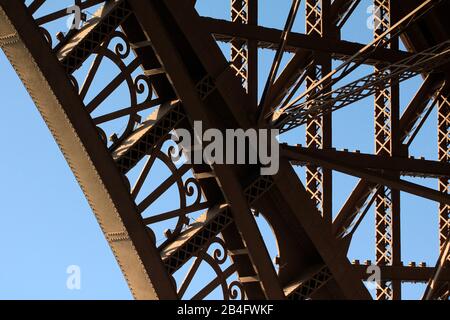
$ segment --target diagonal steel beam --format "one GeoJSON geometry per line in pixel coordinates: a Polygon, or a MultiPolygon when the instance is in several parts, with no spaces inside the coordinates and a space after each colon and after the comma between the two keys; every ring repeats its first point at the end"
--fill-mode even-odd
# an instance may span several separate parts
{"type": "Polygon", "coordinates": [[[271,67],[262,95],[260,105],[259,116],[258,121],[263,121],[268,108],[267,101],[267,96],[270,96],[270,92],[272,88],[276,78],[284,53],[294,22],[301,2],[301,0],[293,0],[288,16],[286,20],[285,26],[280,38],[279,44],[274,58],[271,67]]]}
{"type": "MultiPolygon", "coordinates": [[[[382,47],[390,41],[389,34],[393,37],[397,36],[402,33],[412,24],[416,22],[433,7],[438,5],[441,1],[426,0],[409,13],[376,37],[373,41],[365,46],[352,56],[347,59],[336,68],[316,82],[310,87],[291,102],[280,110],[275,114],[271,114],[279,106],[275,105],[272,106],[273,111],[265,116],[268,118],[272,117],[273,119],[283,123],[289,122],[289,118],[292,117],[292,114],[286,116],[287,120],[281,121],[278,119],[280,114],[286,109],[290,107],[298,101],[302,100],[304,97],[308,97],[312,100],[322,95],[324,89],[340,81],[354,70],[365,61],[367,61],[376,49],[382,47]]],[[[295,120],[287,125],[288,130],[299,125],[295,120]]],[[[291,62],[293,63],[297,63],[294,56],[291,62]]],[[[284,75],[281,73],[280,77],[284,75]]]]}
{"type": "MultiPolygon", "coordinates": [[[[168,25],[171,18],[168,8],[161,1],[149,1],[145,2],[131,0],[129,1],[143,29],[151,41],[180,98],[191,119],[202,119],[204,128],[215,127],[211,122],[211,117],[205,114],[204,102],[211,92],[207,91],[197,92],[196,85],[193,81],[194,74],[189,72],[189,68],[184,61],[191,53],[184,51],[185,57],[180,56],[181,51],[176,47],[183,44],[181,39],[175,42],[173,37],[179,37],[183,35],[170,29],[177,28],[177,23],[168,25]]],[[[267,298],[278,299],[284,298],[284,294],[279,285],[276,274],[267,252],[263,241],[247,203],[241,191],[242,187],[237,179],[236,174],[230,171],[227,167],[216,165],[214,169],[216,175],[220,182],[226,196],[230,202],[233,210],[233,217],[239,230],[242,234],[259,277],[259,280],[263,285],[267,298]]],[[[187,13],[193,12],[193,8],[186,4],[177,2],[175,9],[183,14],[186,19],[191,18],[187,13]]],[[[218,75],[224,70],[219,64],[214,73],[218,75]]],[[[212,81],[200,74],[199,82],[212,81]]],[[[235,80],[235,75],[229,70],[229,76],[235,80]]],[[[208,42],[202,44],[207,47],[208,42]]],[[[187,30],[183,28],[184,33],[187,30]]]]}
{"type": "Polygon", "coordinates": [[[232,223],[233,219],[228,205],[221,205],[210,209],[205,214],[200,217],[196,223],[192,225],[186,230],[174,241],[164,248],[161,253],[163,261],[169,273],[173,274],[187,262],[192,257],[203,249],[206,244],[207,244],[232,223]]]}
{"type": "Polygon", "coordinates": [[[311,275],[305,279],[301,279],[293,283],[285,289],[286,291],[286,295],[289,300],[307,300],[312,298],[314,294],[318,291],[329,282],[332,278],[331,272],[327,266],[321,266],[319,270],[315,272],[311,275]]]}
{"type": "MultiPolygon", "coordinates": [[[[269,97],[270,105],[274,108],[280,103],[297,81],[300,75],[304,73],[307,66],[312,62],[313,56],[309,50],[301,49],[297,49],[293,57],[279,76],[274,84],[273,93],[271,97],[269,97]]],[[[329,25],[330,31],[333,31],[337,34],[333,37],[338,37],[341,28],[346,21],[341,22],[341,17],[345,17],[346,14],[350,14],[349,9],[353,2],[357,2],[359,1],[347,0],[336,0],[331,4],[329,20],[333,22],[329,25]]],[[[386,52],[381,56],[385,57],[388,56],[386,52]]],[[[295,95],[295,92],[290,93],[295,95]]]]}
{"type": "MultiPolygon", "coordinates": [[[[139,128],[126,139],[122,146],[112,152],[117,163],[125,164],[124,168],[126,172],[143,156],[153,149],[154,145],[147,142],[155,141],[172,129],[178,128],[174,123],[174,119],[180,119],[179,115],[183,114],[181,123],[177,120],[180,128],[186,128],[192,131],[191,125],[185,115],[184,108],[178,103],[174,103],[176,113],[166,112],[174,107],[167,105],[158,110],[139,128]]],[[[258,278],[254,267],[238,230],[233,222],[221,232],[228,249],[232,253],[229,254],[240,279],[258,278]]],[[[135,53],[140,59],[144,69],[156,68],[160,70],[164,70],[155,53],[134,15],[133,15],[121,26],[135,49],[135,53]]],[[[216,203],[225,203],[222,192],[210,167],[193,165],[194,174],[197,178],[202,190],[209,202],[216,203]]],[[[169,100],[174,99],[172,86],[165,73],[153,79],[155,87],[159,96],[169,100]]],[[[260,282],[241,281],[247,299],[258,300],[266,298],[260,282]]],[[[167,217],[180,212],[172,211],[163,215],[167,217]]],[[[146,218],[143,223],[152,223],[153,218],[146,218]]]]}
{"type": "Polygon", "coordinates": [[[338,110],[372,95],[378,91],[387,88],[390,82],[394,79],[399,82],[405,81],[420,73],[427,74],[437,70],[450,61],[450,40],[445,42],[411,56],[411,57],[389,66],[350,83],[342,87],[321,95],[316,98],[299,103],[296,98],[288,104],[277,111],[273,118],[277,126],[286,131],[304,124],[310,119],[338,110]]]}
{"type": "Polygon", "coordinates": [[[315,92],[316,88],[320,87],[327,83],[331,86],[341,80],[353,71],[373,54],[373,51],[388,44],[404,32],[411,24],[415,23],[431,9],[439,4],[442,0],[426,0],[405,16],[376,35],[373,41],[365,46],[354,55],[349,58],[344,62],[334,69],[328,74],[318,81],[311,87],[301,94],[297,99],[307,96],[314,92],[313,99],[321,95],[323,89],[315,92]]]}
{"type": "Polygon", "coordinates": [[[424,294],[424,300],[438,299],[439,298],[447,300],[450,295],[450,288],[449,281],[445,281],[445,273],[447,273],[450,265],[450,238],[448,238],[445,246],[444,247],[435,267],[433,275],[430,279],[424,294]]]}
{"type": "Polygon", "coordinates": [[[81,65],[101,44],[113,32],[130,16],[131,11],[126,0],[114,0],[106,3],[98,12],[98,17],[92,18],[79,30],[72,30],[66,39],[58,44],[54,49],[58,58],[65,67],[68,74],[72,73],[81,66],[81,65]]]}

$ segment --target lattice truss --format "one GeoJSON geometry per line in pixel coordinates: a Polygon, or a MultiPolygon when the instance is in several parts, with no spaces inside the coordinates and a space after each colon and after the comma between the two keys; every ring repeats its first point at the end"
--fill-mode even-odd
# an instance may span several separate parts
{"type": "MultiPolygon", "coordinates": [[[[381,187],[377,194],[375,202],[376,246],[376,261],[377,265],[392,265],[393,259],[393,238],[392,234],[393,214],[399,215],[399,212],[394,212],[392,194],[392,190],[385,187],[381,187]]],[[[375,91],[375,153],[378,155],[392,155],[392,126],[393,108],[398,108],[392,98],[392,86],[375,91]]],[[[389,29],[391,25],[391,18],[390,1],[382,1],[376,0],[374,4],[375,11],[374,18],[374,34],[375,38],[381,35],[389,29]]],[[[390,284],[383,283],[379,286],[377,294],[378,298],[383,299],[388,299],[392,298],[392,288],[390,284]]],[[[380,70],[376,65],[375,72],[380,70]]],[[[388,43],[385,47],[390,47],[388,43]]]]}
{"type": "MultiPolygon", "coordinates": [[[[248,90],[248,62],[249,58],[248,41],[240,39],[233,39],[231,42],[231,58],[230,62],[232,67],[236,72],[237,77],[242,79],[244,87],[248,90]]],[[[231,3],[231,21],[235,23],[247,24],[249,23],[249,19],[248,15],[249,11],[248,5],[248,1],[244,0],[232,0],[231,3]]]]}
{"type": "Polygon", "coordinates": [[[25,85],[59,145],[85,194],[126,278],[134,297],[138,299],[345,299],[372,299],[365,282],[372,263],[348,262],[347,254],[353,235],[372,207],[375,211],[375,266],[381,270],[374,297],[380,299],[400,299],[402,282],[419,282],[427,284],[424,299],[448,299],[450,275],[449,262],[450,201],[449,190],[449,112],[450,108],[448,75],[450,56],[450,30],[437,30],[434,39],[428,41],[421,35],[424,24],[433,31],[448,8],[449,2],[428,0],[416,7],[400,7],[392,0],[374,0],[374,40],[366,45],[342,40],[341,30],[359,4],[360,0],[293,0],[284,29],[272,29],[258,25],[258,7],[265,4],[256,0],[230,0],[229,20],[199,16],[196,1],[162,0],[89,0],[61,1],[57,10],[52,1],[38,0],[19,2],[0,0],[0,45],[25,85]],[[190,164],[193,153],[176,150],[176,140],[181,129],[194,132],[194,121],[202,121],[204,128],[279,129],[282,134],[301,126],[305,127],[306,147],[281,144],[279,172],[272,176],[261,175],[262,163],[248,165],[190,164]],[[402,265],[400,249],[400,191],[438,202],[440,257],[435,267],[418,264],[402,265]],[[374,98],[375,149],[373,154],[334,150],[332,142],[332,114],[369,96],[374,98]],[[408,148],[434,109],[438,112],[438,161],[408,158],[408,148]],[[332,171],[344,173],[361,179],[333,220],[332,171]],[[400,116],[399,83],[418,75],[423,77],[423,83],[400,116]],[[274,50],[275,56],[265,88],[259,88],[258,53],[261,49],[274,50]],[[437,190],[406,180],[404,176],[434,178],[438,183],[437,190]],[[361,65],[372,66],[373,72],[356,80],[345,81],[361,65]],[[294,21],[300,17],[305,21],[305,33],[294,31],[294,21]],[[294,169],[295,165],[305,167],[306,178],[304,186],[294,169]],[[262,218],[274,232],[269,236],[260,230],[262,218]],[[231,53],[225,57],[218,43],[228,43],[231,53]],[[283,55],[288,52],[293,56],[281,69],[283,55]],[[271,245],[278,249],[276,258],[268,254],[271,245]],[[404,40],[407,51],[399,49],[399,39],[404,40]]]}
{"type": "MultiPolygon", "coordinates": [[[[450,162],[450,138],[449,134],[450,130],[450,101],[448,95],[441,95],[438,100],[438,155],[439,161],[447,163],[450,162]]],[[[449,237],[450,233],[450,207],[444,204],[440,204],[439,209],[439,226],[440,246],[441,250],[443,252],[445,244],[449,237]]],[[[449,178],[441,178],[439,181],[439,190],[445,193],[449,193],[449,178]]]]}
{"type": "MultiPolygon", "coordinates": [[[[329,185],[331,185],[331,175],[328,169],[320,168],[316,166],[306,166],[306,188],[321,214],[331,223],[331,201],[329,185]]],[[[306,126],[306,143],[309,148],[327,148],[331,147],[331,138],[330,134],[331,118],[328,114],[324,116],[312,119],[308,119],[306,126]]],[[[328,10],[330,5],[330,1],[313,0],[305,2],[305,7],[306,34],[318,37],[326,37],[326,32],[323,21],[324,11],[328,10]]],[[[331,56],[327,56],[320,59],[317,57],[306,74],[306,85],[308,89],[324,76],[331,71],[331,56]]],[[[325,89],[321,84],[311,90],[311,96],[318,92],[325,89]]]]}

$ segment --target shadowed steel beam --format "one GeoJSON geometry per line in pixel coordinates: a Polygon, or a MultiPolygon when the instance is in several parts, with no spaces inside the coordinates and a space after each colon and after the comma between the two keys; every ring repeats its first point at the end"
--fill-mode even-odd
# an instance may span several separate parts
{"type": "Polygon", "coordinates": [[[406,108],[401,117],[399,123],[399,131],[401,142],[410,146],[415,137],[414,133],[416,132],[419,125],[423,120],[425,114],[429,112],[428,108],[432,109],[429,103],[432,98],[435,97],[434,101],[437,101],[436,97],[440,95],[441,90],[443,87],[444,80],[442,74],[430,74],[425,79],[420,87],[406,108]]]}
{"type": "MultiPolygon", "coordinates": [[[[71,15],[71,12],[65,8],[44,15],[40,17],[35,20],[38,25],[41,26],[45,24],[50,23],[58,19],[71,15]]],[[[108,1],[102,0],[86,0],[82,2],[81,0],[76,0],[76,5],[82,10],[86,9],[95,5],[107,2],[108,1]]],[[[31,13],[34,13],[38,8],[32,3],[29,7],[31,13]]],[[[47,1],[49,4],[50,0],[37,0],[33,2],[39,3],[39,7],[47,1]]]]}
{"type": "Polygon", "coordinates": [[[210,209],[204,214],[192,225],[188,229],[181,233],[179,237],[162,250],[161,255],[164,263],[169,273],[173,274],[187,262],[191,258],[205,248],[203,247],[221,232],[232,223],[233,219],[228,205],[220,205],[210,209]]]}
{"type": "MultiPolygon", "coordinates": [[[[421,283],[427,283],[434,273],[435,269],[434,267],[416,266],[380,266],[381,275],[381,280],[386,281],[390,281],[397,280],[402,282],[421,283]]],[[[370,275],[371,274],[367,272],[370,265],[357,265],[353,264],[353,269],[362,279],[367,280],[370,275]]],[[[448,270],[443,270],[441,279],[444,281],[450,281],[450,270],[446,269],[448,270]]]]}
{"type": "MultiPolygon", "coordinates": [[[[366,154],[358,152],[340,151],[333,149],[329,149],[321,150],[308,148],[292,147],[295,150],[301,150],[301,152],[309,155],[312,157],[316,156],[320,158],[322,156],[338,159],[350,167],[374,170],[380,172],[387,172],[389,171],[398,172],[402,175],[407,176],[432,178],[443,177],[450,177],[450,167],[448,164],[436,161],[425,160],[402,157],[366,154]]],[[[293,163],[296,165],[304,165],[307,163],[293,163]]]]}
{"type": "Polygon", "coordinates": [[[43,5],[46,0],[34,0],[28,7],[30,13],[33,14],[43,5]]]}
{"type": "Polygon", "coordinates": [[[436,265],[433,276],[430,279],[424,294],[424,300],[439,299],[448,300],[450,293],[450,283],[449,278],[445,279],[445,274],[448,274],[450,263],[450,237],[444,246],[441,254],[436,265]]]}
{"type": "Polygon", "coordinates": [[[186,117],[182,105],[179,101],[174,101],[162,105],[150,115],[148,119],[123,141],[124,142],[112,151],[112,156],[116,162],[119,169],[124,175],[130,170],[141,160],[147,155],[150,151],[163,137],[167,135],[183,121],[186,117]]]}
{"type": "Polygon", "coordinates": [[[348,299],[371,299],[370,295],[367,290],[356,275],[352,271],[351,266],[341,246],[336,243],[331,231],[324,223],[322,218],[310,198],[293,169],[286,158],[282,157],[280,160],[280,169],[278,173],[275,177],[276,185],[272,192],[277,199],[282,199],[275,203],[280,208],[279,215],[285,216],[292,213],[292,217],[285,217],[289,223],[291,228],[304,229],[323,260],[324,265],[326,265],[331,272],[333,280],[337,283],[344,297],[348,299]]]}
{"type": "MultiPolygon", "coordinates": [[[[272,97],[270,97],[270,104],[273,110],[278,106],[283,98],[292,86],[296,83],[299,76],[304,72],[304,68],[312,61],[312,56],[308,50],[301,49],[295,51],[295,54],[276,81],[274,85],[274,92],[272,97]]],[[[332,3],[330,13],[331,11],[329,20],[334,22],[330,27],[337,33],[332,38],[339,38],[340,29],[338,25],[341,17],[347,13],[348,8],[351,4],[352,0],[337,0],[332,3]]],[[[369,63],[378,63],[386,60],[391,55],[387,52],[383,52],[384,48],[377,48],[373,50],[372,61],[370,57],[364,62],[369,63]],[[378,57],[383,60],[376,61],[378,57]],[[380,50],[379,54],[376,52],[380,50]]],[[[336,49],[338,46],[333,39],[327,39],[327,45],[324,47],[330,47],[337,51],[336,49]]],[[[346,56],[352,56],[362,49],[365,45],[361,45],[355,52],[346,56]]],[[[399,57],[395,58],[397,61],[407,57],[405,55],[403,58],[399,57]]],[[[330,52],[334,58],[337,58],[334,52],[330,52]]],[[[320,39],[315,39],[314,42],[320,42],[320,39]]],[[[391,63],[395,61],[388,61],[391,63]]]]}
{"type": "Polygon", "coordinates": [[[307,278],[298,280],[299,281],[294,282],[285,289],[286,295],[289,300],[304,300],[311,299],[315,293],[328,283],[332,278],[331,272],[327,266],[322,266],[316,273],[310,274],[307,278]]]}
{"type": "Polygon", "coordinates": [[[300,5],[301,0],[293,0],[290,11],[286,20],[285,26],[280,39],[279,45],[272,63],[270,71],[264,87],[260,104],[259,117],[258,121],[264,120],[264,116],[269,108],[267,104],[267,98],[270,94],[273,84],[275,81],[284,53],[288,40],[292,28],[300,5]]]}
{"type": "MultiPolygon", "coordinates": [[[[215,37],[216,41],[229,42],[235,39],[252,40],[257,41],[259,48],[277,50],[280,44],[280,39],[283,32],[282,30],[260,26],[256,26],[241,24],[219,19],[207,17],[202,17],[202,23],[215,37]]],[[[285,48],[286,52],[296,52],[300,49],[331,54],[333,58],[343,60],[355,54],[365,47],[363,44],[328,37],[320,38],[316,38],[303,34],[294,32],[290,32],[285,48]]],[[[380,48],[376,48],[373,52],[370,57],[365,63],[369,64],[382,63],[388,64],[396,62],[411,56],[411,54],[405,51],[380,48]]]]}
{"type": "Polygon", "coordinates": [[[333,17],[334,16],[338,16],[334,22],[335,25],[340,29],[344,26],[347,21],[358,5],[360,4],[361,0],[336,0],[334,1],[333,2],[333,8],[340,9],[338,10],[342,13],[334,14],[334,12],[332,12],[333,17]]]}
{"type": "Polygon", "coordinates": [[[309,155],[300,148],[295,147],[283,146],[282,151],[282,155],[286,158],[292,161],[296,161],[312,163],[325,167],[350,175],[362,178],[374,183],[386,186],[393,188],[422,197],[439,202],[440,203],[450,204],[450,196],[446,194],[439,192],[429,188],[402,180],[395,179],[385,174],[373,172],[374,171],[369,170],[354,168],[343,162],[338,159],[331,158],[326,156],[314,156],[309,155]]]}
{"type": "Polygon", "coordinates": [[[442,82],[449,69],[436,66],[444,60],[432,48],[438,44],[448,44],[448,33],[437,6],[442,0],[416,1],[404,10],[391,0],[375,0],[375,40],[369,46],[341,40],[340,31],[361,0],[306,0],[306,35],[289,31],[301,0],[295,0],[284,31],[258,26],[258,0],[231,0],[231,21],[199,17],[193,0],[73,0],[81,11],[82,28],[56,34],[58,44],[52,49],[52,38],[45,25],[65,22],[70,13],[64,6],[49,13],[41,11],[46,0],[27,1],[28,9],[19,2],[19,9],[5,0],[0,0],[0,44],[27,88],[63,152],[88,200],[136,298],[163,299],[183,299],[194,279],[199,280],[199,266],[206,261],[218,275],[199,289],[192,299],[202,299],[221,287],[225,299],[232,298],[238,290],[242,299],[371,299],[364,283],[371,262],[351,264],[346,257],[351,237],[372,206],[376,202],[376,265],[382,272],[377,294],[379,298],[400,298],[402,281],[430,282],[425,296],[446,300],[449,294],[448,277],[449,182],[448,171],[448,91],[442,82]],[[192,134],[192,122],[202,120],[203,129],[265,129],[280,125],[284,131],[306,123],[307,148],[285,146],[282,150],[278,173],[273,176],[261,176],[260,165],[185,164],[178,167],[167,158],[163,146],[173,130],[184,128],[192,134]],[[404,266],[400,259],[400,189],[439,202],[441,257],[436,268],[427,268],[425,264],[404,266]],[[331,111],[375,94],[376,155],[334,150],[331,143],[331,111]],[[408,158],[408,149],[436,105],[438,114],[439,162],[408,158]],[[361,177],[360,182],[333,225],[331,221],[331,170],[361,177]],[[258,47],[277,51],[261,104],[265,110],[258,109],[257,62],[258,47]],[[399,81],[418,74],[431,73],[400,119],[399,114],[399,81]],[[121,109],[96,116],[89,114],[117,89],[122,81],[127,82],[133,101],[121,109]],[[180,191],[180,208],[144,217],[140,214],[176,182],[180,191]],[[161,159],[173,173],[136,205],[136,200],[156,159],[161,159]],[[104,56],[120,67],[119,74],[88,104],[83,102],[97,75],[102,76],[104,56]],[[377,70],[374,74],[331,92],[332,86],[363,64],[373,64],[377,70]],[[262,215],[270,226],[278,249],[278,256],[272,261],[254,216],[262,215]],[[151,227],[173,218],[179,219],[176,228],[165,231],[166,241],[158,245],[151,227]],[[439,178],[439,192],[401,179],[401,175],[439,178]],[[130,116],[127,128],[120,137],[113,132],[110,145],[105,138],[112,128],[96,127],[130,116]],[[127,174],[145,157],[149,158],[131,189],[127,174]],[[223,249],[223,262],[231,259],[231,265],[213,265],[212,243],[223,249]],[[179,287],[172,275],[193,259],[193,263],[179,287]],[[79,72],[71,74],[94,57],[83,84],[78,91],[79,72]],[[424,55],[425,63],[415,54],[398,50],[398,35],[403,33],[405,46],[424,55]],[[286,51],[296,54],[276,80],[281,58],[286,51]],[[186,207],[192,180],[201,199],[186,207]],[[307,166],[305,188],[291,164],[307,166]],[[226,60],[216,41],[231,44],[231,62],[226,60]],[[339,72],[331,76],[331,58],[347,61],[338,67],[339,72]],[[135,99],[146,87],[142,80],[147,80],[149,96],[142,104],[135,99]],[[86,10],[101,3],[100,8],[88,19],[86,10]],[[193,223],[191,213],[208,210],[193,223]],[[143,113],[157,106],[155,111],[141,123],[143,113]],[[389,31],[392,23],[401,19],[404,23],[389,31]],[[117,36],[123,40],[119,47],[113,48],[117,36]],[[299,98],[295,97],[305,84],[307,89],[299,98]],[[184,181],[189,169],[194,176],[184,181]]]}

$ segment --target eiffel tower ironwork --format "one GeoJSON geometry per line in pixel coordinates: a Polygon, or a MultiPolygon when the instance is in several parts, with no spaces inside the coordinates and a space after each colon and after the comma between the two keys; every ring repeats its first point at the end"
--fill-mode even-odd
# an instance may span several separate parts
{"type": "Polygon", "coordinates": [[[375,206],[375,265],[381,270],[376,299],[401,299],[401,284],[407,282],[427,283],[424,299],[448,299],[450,290],[450,225],[449,166],[450,116],[450,26],[446,15],[450,10],[450,2],[441,0],[407,1],[373,0],[374,24],[373,41],[358,43],[342,40],[341,29],[350,22],[359,0],[293,0],[284,30],[259,26],[258,9],[265,4],[256,0],[231,0],[229,20],[200,16],[193,0],[73,0],[73,6],[50,12],[44,10],[50,0],[17,1],[0,0],[0,46],[16,71],[52,133],[84,193],[136,299],[204,299],[216,291],[225,299],[372,299],[366,285],[368,263],[350,262],[347,254],[353,235],[371,207],[375,206]],[[193,130],[193,121],[201,121],[205,129],[280,129],[281,134],[305,125],[307,146],[281,144],[279,172],[273,176],[261,176],[260,165],[180,164],[172,160],[172,133],[179,129],[193,130]],[[405,266],[401,259],[400,222],[400,192],[409,193],[438,203],[440,255],[437,265],[432,267],[414,263],[405,266]],[[333,113],[369,96],[374,96],[375,154],[333,149],[333,113]],[[433,109],[437,109],[437,161],[408,157],[408,148],[433,109]],[[361,179],[333,220],[333,172],[341,172],[361,179]],[[417,75],[422,75],[423,84],[400,115],[400,83],[417,75]],[[275,57],[265,87],[259,89],[260,69],[257,52],[262,49],[275,50],[275,57]],[[277,259],[271,259],[265,238],[255,220],[260,214],[271,226],[278,250],[277,259]],[[406,180],[405,176],[435,178],[438,186],[437,190],[406,180]],[[161,212],[154,205],[169,191],[176,208],[161,212]],[[341,85],[361,65],[373,66],[373,73],[341,85]],[[65,24],[77,7],[76,27],[53,34],[54,26],[65,24]],[[303,14],[306,22],[305,34],[294,32],[292,27],[296,17],[303,14]],[[119,93],[130,98],[126,105],[115,105],[114,95],[119,93]],[[295,169],[298,165],[306,169],[306,184],[302,183],[295,169]],[[281,71],[280,63],[287,52],[293,56],[281,71]],[[225,57],[218,44],[229,46],[231,54],[225,57]],[[99,77],[108,79],[103,87],[94,86],[99,77]],[[210,268],[211,278],[203,277],[204,267],[210,268]]]}

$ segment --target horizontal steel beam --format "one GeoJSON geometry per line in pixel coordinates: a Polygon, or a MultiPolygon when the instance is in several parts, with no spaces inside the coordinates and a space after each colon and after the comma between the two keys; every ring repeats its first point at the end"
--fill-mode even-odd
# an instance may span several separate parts
{"type": "MultiPolygon", "coordinates": [[[[432,276],[434,272],[435,268],[431,267],[409,266],[379,266],[381,273],[381,281],[387,281],[398,280],[404,282],[415,282],[426,283],[432,276]]],[[[368,274],[368,268],[372,266],[368,265],[355,265],[354,263],[353,267],[354,271],[358,274],[361,279],[367,280],[369,276],[373,274],[373,270],[368,274]]],[[[442,275],[442,281],[450,281],[450,270],[446,270],[442,275]]]]}
{"type": "MultiPolygon", "coordinates": [[[[236,38],[246,40],[257,40],[259,48],[263,48],[276,50],[280,44],[280,40],[283,30],[237,23],[224,20],[206,17],[202,17],[202,23],[205,29],[209,30],[214,36],[216,40],[220,41],[229,42],[236,38]]],[[[295,52],[299,49],[305,49],[313,51],[328,53],[337,59],[345,59],[352,56],[365,47],[365,45],[344,40],[323,38],[314,37],[300,33],[290,32],[285,50],[289,52],[295,52]]],[[[371,54],[370,59],[365,63],[378,64],[382,63],[387,64],[393,63],[412,56],[408,52],[397,50],[382,48],[377,48],[371,54]]]]}
{"type": "MultiPolygon", "coordinates": [[[[358,152],[340,151],[333,149],[316,149],[300,147],[292,147],[291,150],[298,150],[303,154],[313,157],[325,157],[338,159],[350,167],[375,170],[382,172],[388,172],[390,171],[397,172],[405,176],[428,177],[450,177],[450,165],[442,162],[402,157],[394,157],[378,155],[366,154],[358,152]]],[[[292,164],[299,165],[314,165],[314,163],[296,162],[295,160],[292,164]]]]}
{"type": "Polygon", "coordinates": [[[284,157],[292,161],[296,161],[314,163],[318,166],[327,168],[364,179],[372,182],[378,184],[402,191],[442,203],[450,205],[450,195],[416,184],[406,181],[400,179],[396,179],[387,174],[375,172],[371,170],[356,168],[338,159],[324,155],[317,156],[313,156],[304,151],[303,148],[283,146],[281,153],[284,157]]]}
{"type": "Polygon", "coordinates": [[[314,294],[323,287],[333,278],[331,272],[327,266],[322,266],[319,270],[309,275],[305,278],[297,281],[285,288],[285,293],[289,300],[304,300],[311,299],[314,294]]]}

